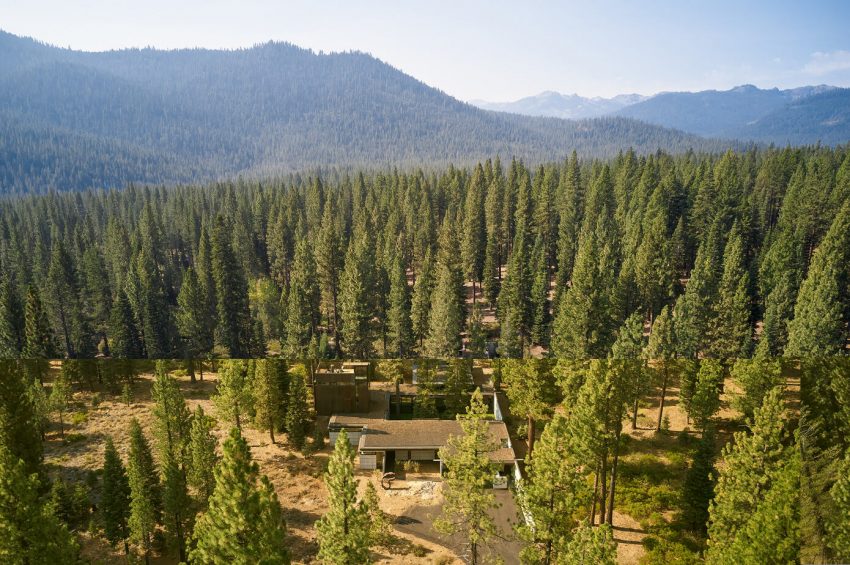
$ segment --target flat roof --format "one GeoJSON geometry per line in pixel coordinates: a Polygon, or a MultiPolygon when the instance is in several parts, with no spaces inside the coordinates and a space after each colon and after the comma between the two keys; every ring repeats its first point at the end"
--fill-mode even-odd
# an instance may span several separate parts
{"type": "MultiPolygon", "coordinates": [[[[365,426],[359,442],[359,449],[365,451],[440,449],[446,445],[450,436],[458,436],[464,433],[458,420],[420,420],[374,420],[367,422],[362,422],[365,426]]],[[[491,459],[498,461],[515,461],[515,454],[510,445],[508,430],[503,421],[489,421],[489,433],[492,440],[502,447],[490,453],[491,459]]]]}

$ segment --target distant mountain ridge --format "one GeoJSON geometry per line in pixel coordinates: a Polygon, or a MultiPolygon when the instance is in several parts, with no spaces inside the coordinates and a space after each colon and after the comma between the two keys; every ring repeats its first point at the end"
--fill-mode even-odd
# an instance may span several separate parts
{"type": "Polygon", "coordinates": [[[731,146],[729,141],[711,140],[617,116],[577,121],[485,111],[453,98],[367,54],[356,52],[320,54],[285,43],[268,43],[240,50],[183,49],[166,51],[148,48],[93,53],[58,48],[0,31],[0,194],[124,186],[130,182],[157,183],[191,182],[238,176],[273,176],[313,167],[420,166],[470,163],[498,155],[507,160],[516,155],[529,163],[562,159],[575,149],[582,156],[607,157],[631,147],[640,152],[721,151],[731,146]]]}
{"type": "Polygon", "coordinates": [[[514,102],[489,102],[481,100],[474,100],[469,102],[482,109],[514,113],[533,116],[545,116],[569,119],[580,119],[600,117],[644,100],[649,97],[636,94],[624,94],[609,98],[597,97],[589,98],[580,96],[576,94],[563,94],[552,91],[546,91],[537,95],[523,98],[514,102]]]}
{"type": "Polygon", "coordinates": [[[752,85],[742,85],[725,91],[711,90],[695,92],[663,92],[652,96],[622,95],[611,98],[591,98],[547,92],[508,103],[472,102],[482,108],[531,115],[563,116],[572,113],[586,117],[609,116],[626,117],[707,137],[730,138],[782,144],[809,144],[819,142],[833,145],[850,141],[850,90],[827,85],[807,86],[789,89],[761,89],[752,85]]]}

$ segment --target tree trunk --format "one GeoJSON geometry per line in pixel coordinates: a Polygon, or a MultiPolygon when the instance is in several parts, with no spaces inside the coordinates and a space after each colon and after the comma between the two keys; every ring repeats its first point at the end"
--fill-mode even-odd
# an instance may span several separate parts
{"type": "Polygon", "coordinates": [[[187,367],[189,374],[190,378],[190,382],[194,384],[198,381],[196,380],[195,367],[195,362],[194,358],[189,357],[187,360],[187,367]]]}
{"type": "Polygon", "coordinates": [[[595,478],[593,491],[592,504],[590,515],[590,524],[591,526],[595,525],[595,520],[597,500],[597,496],[599,481],[599,468],[597,465],[597,469],[595,474],[595,478]]]}
{"type": "Polygon", "coordinates": [[[668,372],[667,363],[664,361],[662,388],[656,431],[660,431],[662,422],[664,405],[665,401],[667,384],[668,376],[668,372]]]}
{"type": "Polygon", "coordinates": [[[202,383],[203,381],[203,372],[204,364],[203,359],[199,359],[198,363],[199,371],[199,379],[202,383]]]}
{"type": "Polygon", "coordinates": [[[607,457],[608,453],[606,448],[602,456],[600,484],[601,489],[599,515],[599,524],[605,524],[607,505],[607,476],[608,466],[607,457]]]}
{"type": "Polygon", "coordinates": [[[60,438],[64,440],[64,430],[63,411],[59,409],[58,413],[60,426],[60,438]]]}
{"type": "Polygon", "coordinates": [[[274,426],[273,422],[271,422],[269,428],[270,437],[271,441],[272,444],[276,444],[276,442],[274,432],[274,426]]]}
{"type": "Polygon", "coordinates": [[[615,441],[611,474],[609,503],[607,517],[607,522],[613,526],[613,515],[615,500],[615,493],[619,453],[619,443],[621,432],[621,426],[619,426],[615,441]]]}
{"type": "Polygon", "coordinates": [[[527,439],[528,451],[525,458],[530,458],[534,447],[536,432],[536,427],[534,418],[530,414],[527,418],[527,439]]]}
{"type": "Polygon", "coordinates": [[[639,399],[636,397],[634,401],[632,419],[631,427],[632,425],[632,431],[636,430],[637,429],[637,425],[638,409],[639,399]]]}

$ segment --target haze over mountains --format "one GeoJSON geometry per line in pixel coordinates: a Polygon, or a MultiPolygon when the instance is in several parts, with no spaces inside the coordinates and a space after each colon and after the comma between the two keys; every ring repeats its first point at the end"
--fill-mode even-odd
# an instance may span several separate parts
{"type": "Polygon", "coordinates": [[[627,117],[703,136],[794,145],[820,143],[832,145],[850,142],[850,90],[826,85],[808,86],[790,89],[760,89],[751,85],[743,85],[725,91],[709,90],[697,92],[665,92],[650,96],[628,94],[607,98],[587,98],[576,95],[565,95],[549,91],[513,102],[495,103],[476,100],[470,102],[485,109],[535,116],[550,116],[566,118],[591,118],[607,116],[627,117]]]}
{"type": "Polygon", "coordinates": [[[630,147],[639,152],[719,151],[745,146],[732,138],[799,143],[840,143],[848,140],[848,90],[835,89],[822,92],[761,91],[748,86],[740,93],[673,93],[645,99],[634,94],[605,100],[547,94],[536,106],[530,100],[523,111],[534,116],[484,110],[451,97],[367,54],[357,52],[320,54],[288,44],[272,42],[241,50],[184,49],[180,50],[132,49],[94,53],[58,48],[0,31],[0,193],[23,193],[123,186],[131,182],[156,183],[190,182],[238,176],[267,177],[312,167],[421,166],[469,163],[496,155],[521,157],[528,163],[561,159],[575,149],[581,156],[609,157],[630,147]],[[578,120],[542,116],[558,100],[563,110],[557,115],[578,120]]]}

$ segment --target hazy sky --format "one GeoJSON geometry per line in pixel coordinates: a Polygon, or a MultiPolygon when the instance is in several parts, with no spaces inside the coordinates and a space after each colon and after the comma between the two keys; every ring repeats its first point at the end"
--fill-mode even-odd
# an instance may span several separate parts
{"type": "Polygon", "coordinates": [[[358,50],[367,52],[460,99],[510,100],[548,90],[592,96],[607,96],[628,92],[649,94],[665,90],[724,89],[747,82],[762,87],[787,87],[825,83],[850,87],[850,2],[772,0],[755,2],[706,0],[549,2],[533,1],[378,1],[145,0],[0,0],[0,29],[73,49],[96,50],[150,46],[165,48],[189,47],[236,48],[279,39],[318,51],[358,50]]]}

